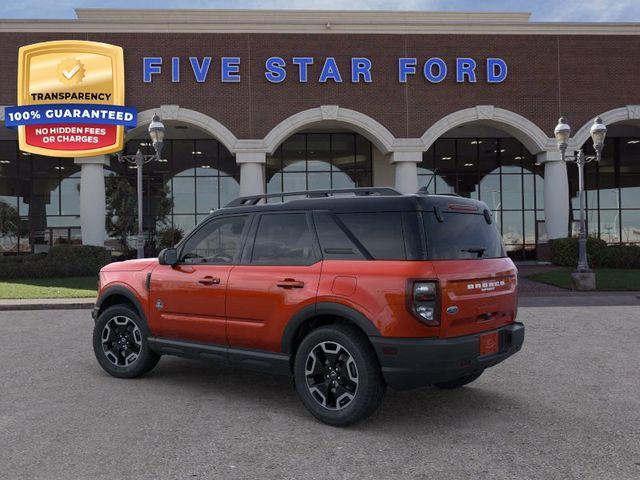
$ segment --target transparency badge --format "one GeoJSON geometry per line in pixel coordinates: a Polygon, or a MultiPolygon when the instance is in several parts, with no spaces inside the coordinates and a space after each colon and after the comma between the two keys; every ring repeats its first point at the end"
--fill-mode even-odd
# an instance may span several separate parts
{"type": "Polygon", "coordinates": [[[7,127],[18,127],[19,147],[22,151],[43,155],[62,157],[85,157],[122,151],[125,127],[134,128],[137,123],[137,114],[134,108],[124,106],[125,94],[123,51],[121,47],[98,42],[66,40],[39,43],[21,47],[19,51],[18,74],[18,106],[5,108],[5,123],[7,127]]]}

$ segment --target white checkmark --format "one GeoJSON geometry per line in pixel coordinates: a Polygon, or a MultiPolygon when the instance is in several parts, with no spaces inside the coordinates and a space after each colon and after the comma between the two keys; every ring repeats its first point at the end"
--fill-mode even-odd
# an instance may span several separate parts
{"type": "Polygon", "coordinates": [[[70,71],[63,70],[62,72],[65,77],[65,78],[70,79],[76,74],[80,67],[81,66],[77,65],[70,71]]]}

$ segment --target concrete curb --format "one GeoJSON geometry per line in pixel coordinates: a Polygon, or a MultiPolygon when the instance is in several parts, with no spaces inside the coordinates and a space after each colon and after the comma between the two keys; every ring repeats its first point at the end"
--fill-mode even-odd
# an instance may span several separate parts
{"type": "Polygon", "coordinates": [[[92,309],[95,303],[95,299],[91,298],[85,299],[27,299],[23,300],[19,299],[12,299],[0,300],[0,311],[17,311],[40,310],[56,310],[79,309],[92,309]]]}

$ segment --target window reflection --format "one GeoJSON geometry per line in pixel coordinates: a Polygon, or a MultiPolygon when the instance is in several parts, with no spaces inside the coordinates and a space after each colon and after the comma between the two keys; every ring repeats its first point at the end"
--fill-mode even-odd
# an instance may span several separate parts
{"type": "MultiPolygon", "coordinates": [[[[637,219],[640,211],[640,138],[626,137],[607,137],[601,161],[588,164],[585,170],[585,187],[587,214],[587,228],[589,235],[598,237],[609,243],[639,243],[637,219]]],[[[577,167],[573,164],[568,164],[568,172],[571,203],[570,213],[573,227],[573,232],[577,234],[579,214],[578,178],[577,167]]],[[[583,147],[586,153],[593,152],[591,139],[583,147]]]]}
{"type": "MultiPolygon", "coordinates": [[[[194,140],[165,140],[162,152],[162,160],[149,162],[143,169],[144,225],[153,243],[161,231],[170,228],[179,229],[185,235],[213,209],[221,208],[237,196],[239,189],[239,168],[235,161],[235,157],[219,142],[214,139],[196,139],[194,140]]],[[[126,178],[135,193],[136,169],[125,168],[113,159],[110,168],[117,172],[117,178],[126,178]]],[[[133,153],[139,148],[146,154],[152,154],[152,148],[146,140],[133,140],[127,143],[125,151],[133,153]]]]}
{"type": "Polygon", "coordinates": [[[492,212],[496,223],[500,230],[510,255],[522,258],[535,250],[536,244],[541,240],[537,238],[536,218],[544,219],[543,182],[542,170],[534,164],[534,158],[518,140],[510,138],[441,138],[424,154],[422,162],[418,166],[419,186],[428,186],[429,193],[456,193],[462,196],[483,200],[492,212]]]}
{"type": "Polygon", "coordinates": [[[267,157],[266,168],[266,193],[276,193],[309,190],[366,187],[372,186],[372,150],[371,143],[360,135],[352,133],[303,133],[290,136],[272,155],[267,157]]]}

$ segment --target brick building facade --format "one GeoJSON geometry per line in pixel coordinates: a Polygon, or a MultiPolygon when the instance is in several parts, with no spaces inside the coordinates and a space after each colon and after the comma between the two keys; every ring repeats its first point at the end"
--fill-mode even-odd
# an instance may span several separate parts
{"type": "MultiPolygon", "coordinates": [[[[18,47],[42,41],[76,39],[110,43],[124,48],[127,105],[138,108],[141,126],[127,134],[129,152],[145,145],[145,128],[154,112],[160,113],[168,128],[167,165],[150,165],[144,180],[149,199],[159,192],[172,198],[171,212],[155,212],[153,199],[146,207],[145,224],[151,238],[166,225],[188,230],[209,211],[235,195],[306,188],[356,186],[394,186],[405,194],[425,185],[434,193],[453,192],[485,200],[497,216],[506,243],[515,256],[531,257],[545,240],[571,234],[576,204],[575,167],[561,162],[552,133],[559,116],[567,116],[574,130],[571,148],[579,148],[589,141],[588,130],[595,116],[601,116],[609,128],[604,160],[588,169],[589,232],[613,243],[640,243],[640,145],[636,149],[640,114],[640,61],[640,24],[563,24],[530,22],[527,14],[387,12],[315,12],[78,10],[75,20],[0,20],[0,55],[4,63],[0,75],[0,105],[15,105],[18,47]],[[487,69],[487,59],[500,59],[507,74],[500,79],[487,69]],[[361,74],[351,78],[355,64],[361,74]]],[[[129,178],[132,173],[109,157],[79,160],[33,158],[18,151],[13,130],[1,129],[0,199],[21,219],[15,233],[4,227],[1,251],[40,250],[58,242],[110,243],[102,221],[92,224],[86,218],[104,218],[106,198],[103,178],[129,178]],[[98,191],[82,206],[81,188],[98,191]]]]}

